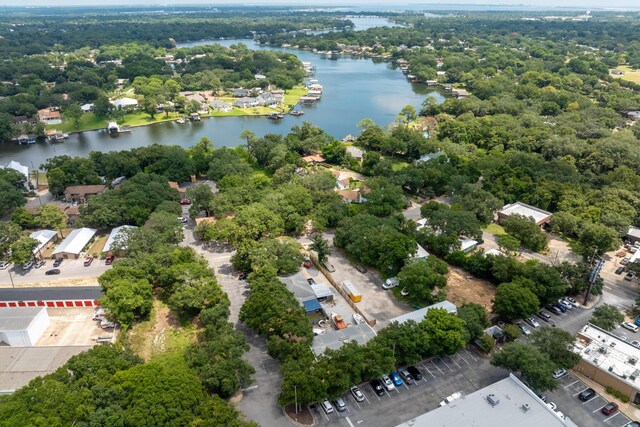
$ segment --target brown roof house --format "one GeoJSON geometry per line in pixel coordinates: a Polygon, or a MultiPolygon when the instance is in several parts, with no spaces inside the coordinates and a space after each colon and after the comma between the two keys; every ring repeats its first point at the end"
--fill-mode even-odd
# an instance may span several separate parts
{"type": "Polygon", "coordinates": [[[107,190],[107,186],[102,184],[96,185],[84,185],[72,186],[66,187],[64,193],[66,202],[72,202],[85,203],[89,197],[101,194],[107,190]]]}
{"type": "Polygon", "coordinates": [[[169,181],[168,182],[169,186],[172,188],[176,189],[179,193],[181,198],[185,198],[184,197],[186,191],[183,187],[182,189],[177,182],[169,181]]]}
{"type": "Polygon", "coordinates": [[[38,115],[38,120],[46,125],[60,124],[62,121],[59,111],[54,111],[50,109],[42,109],[38,111],[37,117],[38,115]]]}
{"type": "Polygon", "coordinates": [[[360,190],[348,190],[344,189],[335,191],[341,196],[343,200],[349,203],[364,203],[366,200],[361,193],[360,190]]]}
{"type": "Polygon", "coordinates": [[[313,154],[303,157],[302,160],[308,165],[314,165],[321,164],[325,162],[325,159],[323,155],[319,153],[313,153],[313,154]]]}

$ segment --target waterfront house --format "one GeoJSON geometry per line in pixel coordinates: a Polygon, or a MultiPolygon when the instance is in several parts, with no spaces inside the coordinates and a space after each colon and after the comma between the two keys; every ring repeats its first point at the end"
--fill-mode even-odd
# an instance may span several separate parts
{"type": "Polygon", "coordinates": [[[45,134],[47,141],[52,142],[60,142],[64,140],[64,134],[61,132],[54,129],[52,130],[46,130],[45,134]]]}
{"type": "Polygon", "coordinates": [[[363,150],[357,147],[353,146],[347,146],[346,149],[347,153],[351,155],[352,157],[353,158],[359,162],[362,162],[364,154],[363,150]]]}
{"type": "Polygon", "coordinates": [[[107,188],[107,186],[103,184],[98,184],[96,185],[85,185],[69,186],[65,188],[64,192],[65,200],[68,202],[72,202],[85,203],[88,198],[101,194],[105,192],[107,188]]]}
{"type": "Polygon", "coordinates": [[[136,109],[138,106],[138,102],[136,99],[125,97],[112,101],[111,102],[111,103],[116,109],[121,110],[123,109],[130,110],[136,109]]]}
{"type": "Polygon", "coordinates": [[[28,117],[24,115],[20,116],[13,116],[12,119],[13,123],[17,125],[35,125],[36,123],[36,119],[31,117],[28,117]]]}
{"type": "Polygon", "coordinates": [[[60,115],[59,111],[55,111],[49,108],[45,108],[38,111],[38,120],[46,125],[51,125],[58,124],[62,123],[61,115],[60,115]]]}
{"type": "Polygon", "coordinates": [[[319,153],[311,153],[313,154],[303,157],[302,160],[308,165],[314,165],[321,164],[325,162],[325,159],[323,155],[319,153]]]}
{"type": "Polygon", "coordinates": [[[234,101],[233,105],[238,108],[246,108],[257,107],[259,104],[258,100],[255,98],[244,97],[234,101]]]}
{"type": "Polygon", "coordinates": [[[218,100],[213,100],[209,105],[209,107],[216,111],[224,112],[228,112],[232,110],[233,106],[230,104],[226,102],[218,100]]]}
{"type": "Polygon", "coordinates": [[[414,162],[416,164],[426,163],[434,159],[444,156],[446,157],[446,153],[442,151],[436,151],[438,152],[434,152],[426,154],[422,156],[414,162]]]}
{"type": "Polygon", "coordinates": [[[269,92],[265,92],[261,94],[256,98],[256,99],[259,105],[264,106],[274,106],[279,104],[278,100],[269,92]]]}
{"type": "Polygon", "coordinates": [[[233,96],[239,98],[249,97],[251,95],[251,91],[249,89],[243,88],[235,88],[237,89],[233,89],[233,96]]]}
{"type": "Polygon", "coordinates": [[[467,90],[460,88],[452,88],[451,90],[451,94],[458,99],[464,98],[469,96],[469,94],[467,90]]]}

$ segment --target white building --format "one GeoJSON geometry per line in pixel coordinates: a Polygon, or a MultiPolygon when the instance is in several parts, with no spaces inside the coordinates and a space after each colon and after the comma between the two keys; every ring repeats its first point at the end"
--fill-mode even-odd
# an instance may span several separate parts
{"type": "Polygon", "coordinates": [[[128,237],[127,230],[133,230],[139,227],[127,225],[122,225],[124,226],[117,227],[112,230],[101,252],[108,252],[112,250],[112,247],[117,240],[121,247],[122,247],[118,249],[126,249],[126,241],[128,237]]]}
{"type": "Polygon", "coordinates": [[[553,214],[533,206],[520,202],[517,202],[505,205],[498,213],[499,220],[503,220],[512,215],[518,215],[530,218],[532,218],[537,225],[541,226],[547,223],[551,218],[553,214]]]}
{"type": "Polygon", "coordinates": [[[452,314],[457,313],[457,308],[454,304],[450,302],[445,300],[445,301],[440,302],[406,314],[390,319],[389,323],[396,322],[400,324],[404,323],[410,320],[417,322],[421,322],[424,318],[428,311],[432,309],[444,309],[448,312],[452,314]]]}
{"type": "Polygon", "coordinates": [[[135,108],[138,106],[138,102],[136,99],[124,97],[111,102],[117,110],[118,109],[126,109],[135,108]]]}
{"type": "Polygon", "coordinates": [[[30,234],[30,237],[35,239],[39,242],[37,247],[33,251],[34,254],[41,251],[46,249],[49,245],[55,241],[57,237],[57,232],[53,230],[40,230],[34,232],[30,234]]]}
{"type": "Polygon", "coordinates": [[[75,259],[79,258],[81,253],[94,236],[97,230],[88,228],[81,228],[72,231],[57,247],[52,254],[54,258],[58,258],[75,259]]]}
{"type": "Polygon", "coordinates": [[[0,342],[3,342],[13,347],[25,347],[34,346],[37,341],[48,327],[50,322],[46,307],[16,307],[14,308],[0,308],[0,342]]]}

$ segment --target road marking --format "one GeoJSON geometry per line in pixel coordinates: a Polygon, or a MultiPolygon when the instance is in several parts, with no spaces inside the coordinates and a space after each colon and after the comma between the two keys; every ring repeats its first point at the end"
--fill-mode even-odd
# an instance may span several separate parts
{"type": "Polygon", "coordinates": [[[576,392],[578,393],[573,394],[573,398],[574,397],[580,394],[587,389],[583,389],[583,390],[576,392]]]}
{"type": "Polygon", "coordinates": [[[463,349],[476,363],[477,361],[477,360],[468,350],[464,349],[463,349]]]}
{"type": "Polygon", "coordinates": [[[345,417],[345,419],[348,423],[350,427],[354,427],[354,425],[349,418],[350,417],[345,417]]]}
{"type": "MultiPolygon", "coordinates": [[[[435,379],[436,377],[424,364],[424,363],[419,364],[435,379]]],[[[426,377],[425,379],[423,375],[423,380],[425,380],[426,382],[426,377]]]]}
{"type": "Polygon", "coordinates": [[[603,408],[605,408],[603,407],[607,405],[603,405],[602,407],[595,409],[597,410],[592,411],[592,413],[594,413],[601,410],[603,408]]]}
{"type": "Polygon", "coordinates": [[[470,366],[469,362],[463,357],[462,356],[460,353],[456,353],[456,355],[462,359],[466,364],[470,366]]]}
{"type": "Polygon", "coordinates": [[[570,387],[575,384],[580,382],[581,381],[577,380],[573,382],[564,387],[566,389],[570,387]]]}
{"type": "Polygon", "coordinates": [[[442,358],[438,358],[439,360],[443,362],[445,366],[447,366],[451,372],[454,372],[454,370],[448,365],[447,364],[442,358]]]}
{"type": "Polygon", "coordinates": [[[449,357],[457,367],[461,369],[462,368],[450,355],[449,357]]]}
{"type": "Polygon", "coordinates": [[[606,422],[611,419],[615,417],[621,413],[618,412],[613,415],[609,417],[602,421],[605,422],[606,422]]]}

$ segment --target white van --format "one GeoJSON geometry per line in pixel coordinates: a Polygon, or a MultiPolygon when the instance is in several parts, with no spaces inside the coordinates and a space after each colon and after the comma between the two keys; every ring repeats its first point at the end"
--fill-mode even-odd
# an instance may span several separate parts
{"type": "Polygon", "coordinates": [[[628,322],[623,322],[621,325],[622,327],[631,331],[635,333],[636,332],[638,332],[638,326],[632,323],[628,322]]]}
{"type": "Polygon", "coordinates": [[[387,290],[397,286],[399,284],[399,280],[397,277],[393,277],[388,279],[387,279],[382,286],[383,289],[387,290]]]}
{"type": "Polygon", "coordinates": [[[97,321],[103,321],[108,313],[107,309],[101,308],[94,313],[92,320],[97,321]]]}

